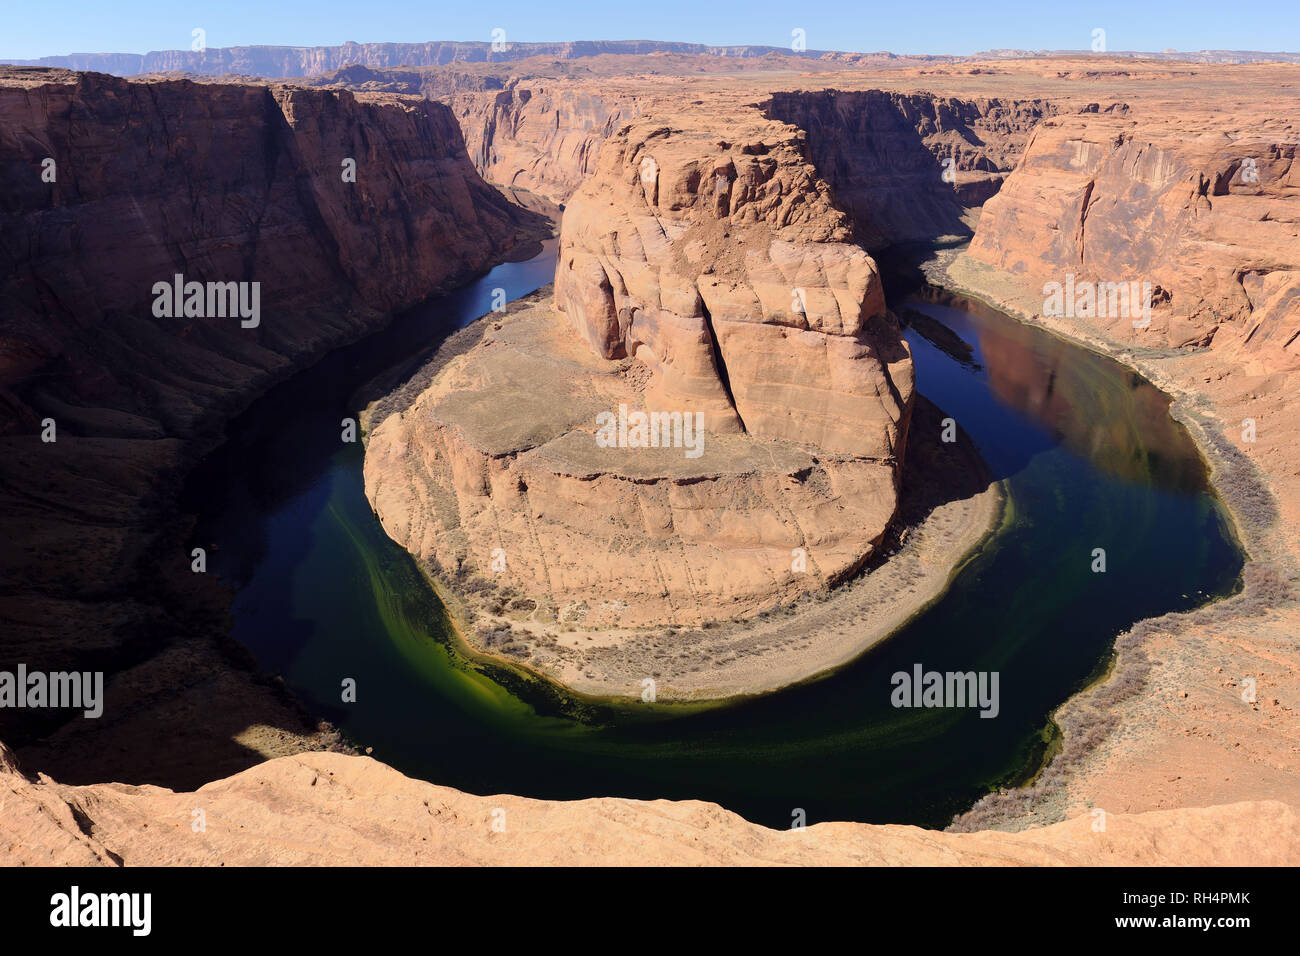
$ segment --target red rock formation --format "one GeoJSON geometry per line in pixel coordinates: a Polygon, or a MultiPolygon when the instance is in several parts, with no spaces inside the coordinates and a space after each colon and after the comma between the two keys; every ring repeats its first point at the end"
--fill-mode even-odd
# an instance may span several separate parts
{"type": "Polygon", "coordinates": [[[1076,315],[1083,323],[1109,336],[1143,345],[1174,346],[1214,343],[1215,348],[1288,368],[1300,364],[1300,177],[1294,137],[1284,118],[1259,124],[1220,119],[1212,125],[1180,114],[1118,110],[1059,117],[1043,122],[1030,141],[1022,164],[985,208],[969,254],[974,259],[1035,282],[1113,283],[1150,282],[1153,304],[1150,327],[1134,328],[1141,316],[1128,314],[1076,315]]]}
{"type": "Polygon", "coordinates": [[[834,191],[838,203],[855,221],[857,239],[873,250],[896,242],[971,234],[963,218],[968,207],[979,206],[997,191],[1006,174],[1015,166],[1032,129],[1044,117],[1054,114],[1056,108],[1041,99],[984,98],[968,99],[925,93],[828,90],[774,93],[766,108],[767,115],[805,130],[810,160],[834,191]]]}
{"type": "MultiPolygon", "coordinates": [[[[803,133],[748,107],[719,116],[702,110],[633,122],[604,143],[597,170],[571,199],[563,220],[553,311],[545,301],[522,304],[480,326],[476,343],[447,349],[425,391],[372,429],[365,464],[367,494],[388,533],[459,593],[502,592],[475,609],[490,617],[515,604],[529,608],[525,634],[530,663],[570,685],[610,694],[638,694],[645,671],[618,657],[577,665],[553,635],[584,627],[602,630],[601,646],[646,643],[636,628],[742,618],[849,577],[873,554],[896,510],[900,466],[913,402],[913,362],[887,309],[875,262],[849,240],[851,224],[804,156],[803,133]],[[618,408],[702,421],[699,446],[602,442],[599,416],[618,408]]],[[[687,694],[665,679],[662,697],[687,694]]]]}
{"type": "Polygon", "coordinates": [[[566,211],[555,289],[556,303],[596,353],[608,359],[633,357],[646,364],[655,376],[646,392],[658,408],[689,407],[704,411],[709,429],[804,442],[835,453],[881,459],[896,459],[905,432],[913,385],[910,356],[885,308],[880,279],[872,259],[849,242],[850,222],[834,204],[828,187],[804,157],[803,133],[752,113],[733,115],[724,141],[707,115],[635,122],[605,145],[598,173],[573,197],[566,211]]]}
{"type": "Polygon", "coordinates": [[[639,96],[599,90],[590,82],[580,84],[551,81],[530,81],[497,93],[458,93],[444,97],[460,124],[471,159],[485,180],[503,186],[526,189],[561,205],[594,170],[603,140],[639,113],[639,96]]]}

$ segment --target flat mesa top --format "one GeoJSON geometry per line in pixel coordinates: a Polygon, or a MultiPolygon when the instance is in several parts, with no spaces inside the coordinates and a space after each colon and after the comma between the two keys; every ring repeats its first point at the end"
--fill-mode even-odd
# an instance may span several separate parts
{"type": "Polygon", "coordinates": [[[676,438],[676,419],[693,413],[688,408],[659,409],[649,405],[642,389],[647,376],[638,360],[605,360],[594,355],[547,300],[503,315],[484,318],[487,328],[479,344],[447,365],[417,402],[412,413],[459,430],[469,444],[488,456],[529,455],[548,471],[577,476],[610,474],[635,480],[678,480],[727,474],[777,473],[794,474],[812,466],[816,460],[812,452],[792,443],[740,434],[712,434],[684,424],[683,435],[699,452],[688,456],[684,447],[632,447],[630,443],[602,447],[596,436],[604,423],[630,419],[635,430],[637,412],[659,412],[669,416],[669,428],[676,438]]]}

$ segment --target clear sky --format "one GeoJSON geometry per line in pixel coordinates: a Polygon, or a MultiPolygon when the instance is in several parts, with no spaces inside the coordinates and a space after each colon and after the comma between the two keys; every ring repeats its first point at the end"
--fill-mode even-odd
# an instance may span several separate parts
{"type": "Polygon", "coordinates": [[[0,0],[0,57],[27,58],[81,52],[132,52],[190,48],[192,29],[205,29],[208,47],[243,45],[335,45],[345,41],[491,40],[493,28],[505,29],[507,41],[548,41],[578,39],[651,39],[722,44],[789,45],[792,29],[804,29],[809,49],[967,54],[994,48],[1087,50],[1095,27],[1104,29],[1109,50],[1220,49],[1300,51],[1299,0],[1090,0],[1084,4],[1063,0],[697,0],[422,0],[197,0],[0,0]]]}

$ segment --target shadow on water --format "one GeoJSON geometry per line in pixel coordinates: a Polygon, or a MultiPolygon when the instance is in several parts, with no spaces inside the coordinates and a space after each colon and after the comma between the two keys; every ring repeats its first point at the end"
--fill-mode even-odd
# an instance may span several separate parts
{"type": "Polygon", "coordinates": [[[1009,497],[1005,525],[959,573],[947,594],[887,642],[831,676],[778,693],[671,717],[612,711],[588,721],[552,715],[524,683],[494,681],[449,648],[443,610],[408,555],[386,537],[363,494],[360,447],[339,442],[339,420],[358,413],[349,403],[359,387],[393,366],[414,367],[447,333],[489,310],[494,287],[515,298],[551,281],[554,245],[532,262],[501,265],[484,279],[304,372],[269,394],[231,427],[231,439],[193,476],[189,499],[215,552],[209,566],[235,583],[234,634],[313,709],[402,772],[468,791],[566,799],[605,795],[710,799],[768,826],[787,826],[800,808],[811,822],[831,819],[942,825],[994,785],[1021,777],[1041,759],[1047,716],[1094,672],[1118,632],[1142,617],[1193,606],[1234,587],[1242,564],[1195,448],[1157,390],[1116,364],[975,304],[929,292],[906,303],[948,327],[970,346],[971,361],[962,363],[909,329],[920,391],[972,438],[1009,497]],[[999,713],[987,720],[974,709],[893,707],[892,674],[925,670],[998,672],[999,713]],[[346,677],[357,680],[357,702],[343,705],[339,688],[346,677]],[[1091,571],[1095,548],[1106,549],[1107,573],[1091,571]]]}

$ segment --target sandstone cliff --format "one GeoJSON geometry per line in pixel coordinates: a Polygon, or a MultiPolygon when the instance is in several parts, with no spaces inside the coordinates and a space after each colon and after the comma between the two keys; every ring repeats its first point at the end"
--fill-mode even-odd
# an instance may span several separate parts
{"type": "Polygon", "coordinates": [[[1037,129],[1015,174],[986,206],[969,254],[973,259],[1040,284],[1073,278],[1078,289],[1086,283],[1150,283],[1152,306],[1150,327],[1134,328],[1143,317],[1101,302],[1093,315],[1076,309],[1085,325],[1139,346],[1210,345],[1240,360],[1263,360],[1293,368],[1300,360],[1300,165],[1296,162],[1295,119],[1284,116],[1248,124],[1225,117],[1190,117],[1122,108],[1049,119],[1037,129]]]}
{"type": "Polygon", "coordinates": [[[792,127],[752,117],[734,119],[727,132],[735,141],[718,139],[708,118],[673,118],[670,125],[649,120],[632,125],[604,147],[599,174],[573,197],[567,210],[555,288],[556,304],[595,352],[606,359],[637,358],[653,374],[648,396],[657,408],[688,404],[705,412],[708,429],[798,441],[850,456],[888,459],[898,454],[913,386],[910,360],[895,322],[886,315],[883,289],[874,261],[848,241],[852,230],[825,183],[804,157],[804,136],[792,127]]]}
{"type": "Polygon", "coordinates": [[[767,115],[803,129],[807,135],[810,159],[835,192],[839,205],[854,219],[858,241],[873,249],[901,242],[970,235],[965,212],[987,201],[1019,160],[1025,143],[1040,120],[1055,113],[1058,107],[1041,99],[980,98],[970,99],[926,93],[828,90],[774,93],[766,108],[767,115]]]}
{"type": "Polygon", "coordinates": [[[530,218],[482,182],[465,155],[459,130],[446,107],[418,99],[236,84],[136,83],[94,74],[8,69],[0,73],[0,165],[7,185],[0,198],[0,467],[5,527],[0,618],[6,660],[47,668],[139,662],[180,635],[202,632],[209,601],[171,590],[193,588],[183,521],[167,520],[176,472],[217,435],[220,422],[278,376],[384,322],[389,316],[501,260],[530,218]],[[259,283],[260,319],[247,328],[241,318],[157,317],[154,285],[178,274],[188,282],[259,283]],[[54,419],[57,441],[41,441],[41,421],[54,419]],[[355,183],[343,179],[345,159],[356,160],[355,183]]]}
{"type": "Polygon", "coordinates": [[[485,180],[503,186],[526,189],[562,205],[594,171],[602,142],[641,111],[640,100],[635,94],[601,90],[590,83],[568,83],[552,81],[512,83],[509,89],[493,94],[457,92],[444,97],[461,126],[470,157],[485,180]]]}

